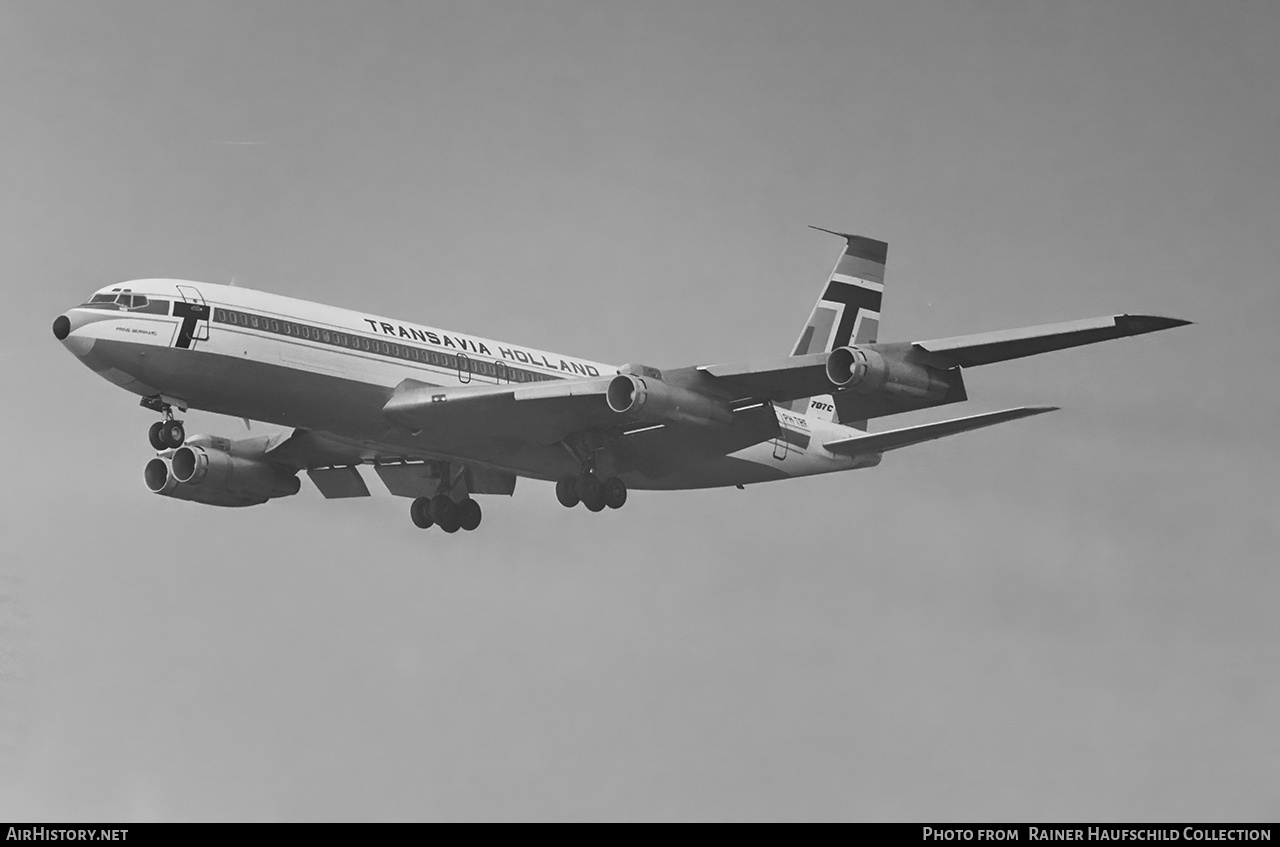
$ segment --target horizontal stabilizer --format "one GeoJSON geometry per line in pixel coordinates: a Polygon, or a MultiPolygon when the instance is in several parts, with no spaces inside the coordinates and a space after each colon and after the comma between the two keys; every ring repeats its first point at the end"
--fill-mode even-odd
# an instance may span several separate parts
{"type": "Polygon", "coordinates": [[[913,360],[939,368],[968,367],[1002,361],[1118,338],[1142,334],[1187,325],[1190,321],[1156,316],[1138,315],[1118,315],[918,342],[913,345],[913,360]]]}
{"type": "Polygon", "coordinates": [[[1013,420],[1056,410],[1054,406],[1023,407],[909,427],[885,432],[857,436],[825,442],[824,447],[832,453],[849,456],[879,453],[1013,420]]]}

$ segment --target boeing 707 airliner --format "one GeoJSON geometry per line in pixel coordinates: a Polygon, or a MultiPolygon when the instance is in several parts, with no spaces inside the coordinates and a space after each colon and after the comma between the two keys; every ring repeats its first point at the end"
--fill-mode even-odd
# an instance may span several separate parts
{"type": "Polygon", "coordinates": [[[160,416],[148,433],[156,455],[144,468],[145,485],[158,495],[212,505],[249,506],[298,493],[303,470],[326,499],[370,495],[360,466],[370,466],[392,494],[411,499],[410,516],[417,527],[474,530],[482,519],[476,495],[512,495],[519,476],[554,482],[559,502],[596,512],[623,507],[629,489],[687,489],[734,486],[876,466],[887,451],[1052,410],[1051,406],[1023,407],[871,433],[869,420],[967,400],[962,370],[980,365],[1184,325],[1185,320],[1129,314],[935,340],[883,343],[877,340],[888,244],[861,236],[834,233],[846,246],[789,355],[749,362],[660,369],[640,364],[613,365],[242,288],[172,279],[140,279],[106,287],[53,321],[54,336],[95,373],[142,398],[140,404],[160,416]],[[207,435],[188,436],[175,414],[192,408],[280,425],[285,431],[233,440],[207,435]]]}

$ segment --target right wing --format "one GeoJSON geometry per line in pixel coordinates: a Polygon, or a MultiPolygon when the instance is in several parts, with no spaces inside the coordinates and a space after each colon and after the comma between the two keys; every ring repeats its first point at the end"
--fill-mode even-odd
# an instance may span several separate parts
{"type": "Polygon", "coordinates": [[[383,415],[413,432],[427,429],[444,437],[463,442],[475,437],[547,444],[558,442],[572,433],[596,426],[617,422],[618,416],[609,409],[605,397],[612,376],[522,384],[440,387],[408,379],[399,384],[383,408],[383,415]]]}
{"type": "MultiPolygon", "coordinates": [[[[370,496],[370,491],[357,466],[371,464],[379,478],[392,495],[410,497],[433,496],[443,483],[440,464],[401,450],[387,450],[319,431],[295,429],[245,441],[262,441],[260,449],[267,462],[295,471],[304,470],[326,499],[370,496]]],[[[456,462],[454,470],[464,475],[466,492],[472,494],[513,494],[516,479],[514,474],[470,462],[456,462]]]]}

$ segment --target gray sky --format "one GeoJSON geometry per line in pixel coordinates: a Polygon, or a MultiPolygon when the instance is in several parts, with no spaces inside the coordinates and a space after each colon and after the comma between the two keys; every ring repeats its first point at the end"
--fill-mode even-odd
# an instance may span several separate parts
{"type": "MultiPolygon", "coordinates": [[[[0,13],[0,272],[6,295],[3,440],[9,444],[0,557],[0,817],[32,819],[321,819],[690,818],[1275,820],[1280,808],[1280,500],[1276,358],[1280,253],[1280,6],[1272,2],[818,3],[219,3],[5,2],[0,13]],[[919,339],[1128,311],[1193,319],[1194,327],[970,371],[968,412],[1047,402],[1063,411],[890,454],[878,469],[725,491],[634,494],[623,512],[564,511],[548,484],[521,482],[513,499],[487,498],[481,530],[452,536],[414,529],[401,498],[324,502],[315,491],[241,511],[158,499],[141,484],[151,412],[77,363],[50,335],[51,319],[97,286],[160,275],[238,284],[602,360],[672,366],[780,355],[794,340],[841,246],[810,223],[890,241],[882,341],[919,339]]],[[[187,430],[241,435],[241,423],[192,412],[187,430]]]]}

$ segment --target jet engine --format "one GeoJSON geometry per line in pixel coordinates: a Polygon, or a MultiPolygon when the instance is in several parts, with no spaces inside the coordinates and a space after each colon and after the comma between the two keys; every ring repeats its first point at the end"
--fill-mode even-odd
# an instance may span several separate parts
{"type": "Polygon", "coordinates": [[[301,484],[295,473],[265,461],[259,439],[248,439],[244,442],[231,442],[225,439],[197,436],[171,454],[159,456],[148,463],[143,473],[148,489],[157,494],[214,505],[227,506],[245,506],[263,503],[272,498],[291,496],[300,490],[301,484]]]}
{"type": "Polygon", "coordinates": [[[705,425],[727,425],[733,421],[733,413],[727,405],[716,399],[694,391],[669,384],[650,375],[620,374],[609,383],[606,396],[609,407],[616,413],[637,416],[670,423],[705,425]]]}
{"type": "Polygon", "coordinates": [[[926,402],[930,404],[943,400],[952,386],[949,372],[886,357],[875,351],[858,347],[841,347],[832,351],[827,358],[826,367],[827,377],[838,392],[849,391],[861,394],[883,393],[900,398],[926,402]]]}

